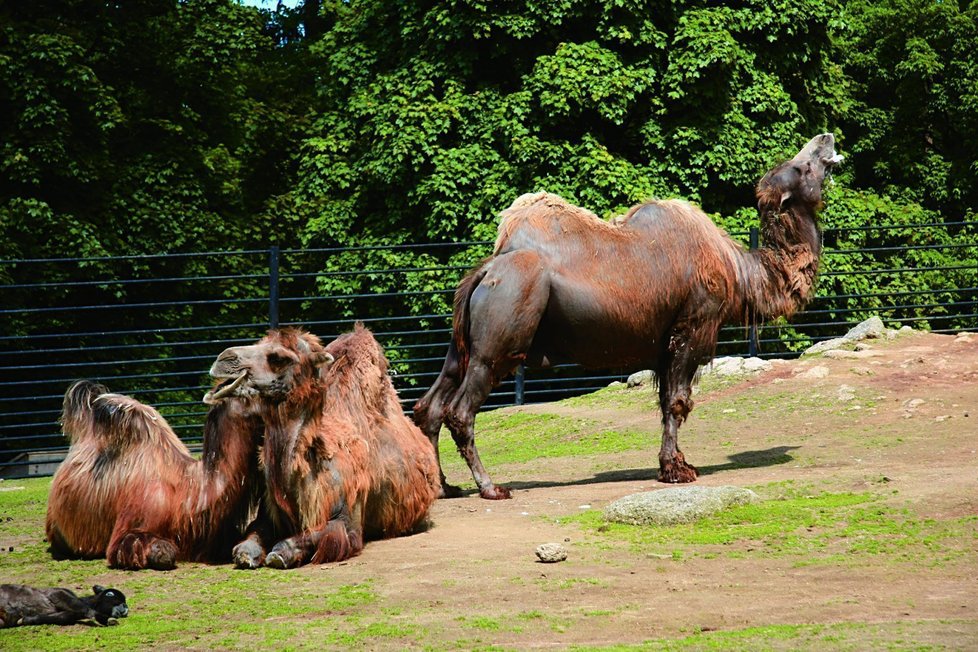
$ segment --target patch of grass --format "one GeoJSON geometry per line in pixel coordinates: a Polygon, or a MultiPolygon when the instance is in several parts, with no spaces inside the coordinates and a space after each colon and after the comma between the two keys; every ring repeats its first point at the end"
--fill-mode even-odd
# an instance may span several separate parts
{"type": "Polygon", "coordinates": [[[210,567],[189,564],[165,575],[151,572],[126,573],[127,578],[119,584],[130,598],[131,615],[117,627],[97,628],[82,626],[55,628],[41,626],[17,628],[18,637],[8,639],[7,630],[0,634],[0,648],[7,650],[82,650],[103,647],[142,649],[149,647],[185,647],[234,649],[259,644],[279,649],[293,648],[297,623],[303,626],[303,640],[346,647],[371,647],[370,641],[423,640],[423,630],[416,625],[392,622],[390,616],[368,609],[378,601],[371,581],[349,585],[329,586],[314,574],[287,572],[237,572],[226,566],[210,567]],[[165,590],[161,590],[160,583],[165,578],[165,590]],[[309,629],[319,629],[314,636],[309,629]]]}
{"type": "MultiPolygon", "coordinates": [[[[641,432],[609,429],[592,420],[574,418],[561,415],[517,412],[509,413],[494,411],[479,416],[477,422],[477,443],[480,447],[480,453],[487,466],[523,463],[544,458],[598,455],[647,448],[650,444],[648,435],[641,432]]],[[[449,465],[458,457],[450,434],[444,429],[439,441],[442,459],[449,465]]]]}
{"type": "Polygon", "coordinates": [[[576,578],[566,578],[555,580],[541,578],[537,580],[538,584],[545,589],[550,589],[555,588],[563,590],[579,587],[598,586],[607,586],[608,582],[593,578],[574,577],[576,578]]]}
{"type": "Polygon", "coordinates": [[[978,517],[973,516],[944,521],[918,518],[908,509],[889,506],[877,495],[870,493],[822,493],[814,495],[800,494],[796,488],[782,484],[772,488],[780,497],[753,504],[734,507],[691,524],[653,527],[608,523],[596,509],[560,521],[576,522],[594,535],[599,545],[622,540],[638,552],[670,551],[674,560],[686,554],[714,557],[721,553],[733,557],[760,555],[803,557],[798,564],[837,563],[869,558],[926,565],[938,565],[952,561],[967,553],[965,541],[978,538],[978,517]]]}
{"type": "MultiPolygon", "coordinates": [[[[635,645],[585,646],[570,646],[571,650],[600,650],[604,652],[636,652],[650,650],[661,652],[755,652],[759,650],[844,650],[863,649],[886,650],[930,650],[949,649],[940,645],[926,645],[914,642],[922,629],[934,629],[954,624],[973,631],[973,623],[966,621],[951,621],[938,624],[929,621],[916,622],[849,623],[845,622],[826,624],[779,624],[724,631],[702,631],[680,638],[660,638],[635,645]]],[[[957,649],[957,644],[951,644],[950,649],[957,649]]]]}
{"type": "MultiPolygon", "coordinates": [[[[0,481],[0,545],[16,537],[28,536],[36,538],[36,521],[40,513],[43,526],[43,516],[46,512],[47,498],[50,486],[50,478],[34,478],[21,480],[8,480],[0,481]]],[[[9,544],[2,549],[6,550],[9,544]]]]}
{"type": "Polygon", "coordinates": [[[486,631],[496,632],[501,630],[502,626],[499,619],[483,616],[460,616],[456,619],[465,626],[486,631]]]}

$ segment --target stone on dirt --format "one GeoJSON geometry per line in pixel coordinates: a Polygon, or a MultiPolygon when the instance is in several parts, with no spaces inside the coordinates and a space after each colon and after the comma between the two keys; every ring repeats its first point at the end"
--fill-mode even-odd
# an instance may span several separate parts
{"type": "MultiPolygon", "coordinates": [[[[717,358],[700,369],[701,373],[705,375],[712,374],[721,377],[748,375],[756,374],[770,370],[773,366],[772,362],[756,357],[743,357],[731,356],[717,358]]],[[[630,375],[627,380],[627,387],[635,387],[647,385],[654,380],[654,373],[650,370],[642,370],[630,375]]]]}
{"type": "Polygon", "coordinates": [[[633,373],[627,378],[627,386],[630,387],[643,386],[652,383],[654,379],[654,373],[650,370],[644,370],[633,373]]]}
{"type": "Polygon", "coordinates": [[[879,317],[875,316],[864,321],[850,329],[845,336],[820,342],[805,350],[803,356],[819,354],[827,351],[841,349],[854,349],[857,343],[867,339],[875,339],[895,336],[897,332],[887,329],[879,317]]]}
{"type": "Polygon", "coordinates": [[[710,364],[703,367],[703,373],[711,373],[718,376],[733,376],[759,373],[770,370],[773,366],[771,362],[755,357],[746,358],[740,357],[721,357],[713,360],[710,364]]]}
{"type": "Polygon", "coordinates": [[[635,525],[667,525],[692,522],[732,506],[756,502],[760,499],[753,491],[733,486],[709,487],[693,486],[671,488],[629,495],[615,501],[605,509],[604,518],[609,521],[635,525]]]}
{"type": "Polygon", "coordinates": [[[567,552],[563,545],[558,543],[545,543],[536,548],[535,553],[539,560],[544,563],[554,563],[563,561],[567,559],[567,552]]]}

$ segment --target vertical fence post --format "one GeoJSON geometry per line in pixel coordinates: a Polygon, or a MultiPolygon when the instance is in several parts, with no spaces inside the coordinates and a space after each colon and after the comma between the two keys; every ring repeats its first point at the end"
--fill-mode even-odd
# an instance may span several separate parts
{"type": "Polygon", "coordinates": [[[515,375],[515,405],[523,405],[525,401],[525,366],[521,363],[517,369],[515,375]]]}
{"type": "MultiPolygon", "coordinates": [[[[751,357],[756,357],[758,352],[757,327],[751,316],[752,321],[749,326],[748,345],[748,355],[751,357]]],[[[750,250],[756,250],[759,246],[759,231],[757,226],[751,226],[749,232],[749,246],[750,250]]]]}
{"type": "Polygon", "coordinates": [[[273,329],[278,328],[279,320],[279,246],[272,246],[269,251],[269,326],[273,329]]]}

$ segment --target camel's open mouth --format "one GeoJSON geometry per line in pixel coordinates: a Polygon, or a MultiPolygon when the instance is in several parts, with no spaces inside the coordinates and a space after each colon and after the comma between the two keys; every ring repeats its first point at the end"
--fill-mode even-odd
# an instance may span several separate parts
{"type": "Polygon", "coordinates": [[[219,381],[211,391],[207,392],[203,398],[204,403],[210,405],[214,404],[234,392],[244,381],[249,373],[245,370],[236,376],[230,376],[219,380],[219,381]]]}

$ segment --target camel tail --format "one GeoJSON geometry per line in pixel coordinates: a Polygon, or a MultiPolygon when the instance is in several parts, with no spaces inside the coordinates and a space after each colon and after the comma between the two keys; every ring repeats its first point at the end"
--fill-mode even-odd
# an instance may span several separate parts
{"type": "Polygon", "coordinates": [[[64,435],[72,442],[76,441],[91,433],[94,419],[93,404],[96,397],[109,391],[104,385],[87,380],[79,380],[72,384],[66,392],[64,397],[62,414],[60,420],[64,435]]]}
{"type": "Polygon", "coordinates": [[[459,378],[464,377],[468,367],[470,347],[469,321],[470,315],[469,301],[475,289],[487,274],[486,265],[489,259],[482,262],[464,277],[456,290],[454,298],[453,321],[453,335],[454,351],[450,351],[448,355],[456,354],[459,378]]]}

